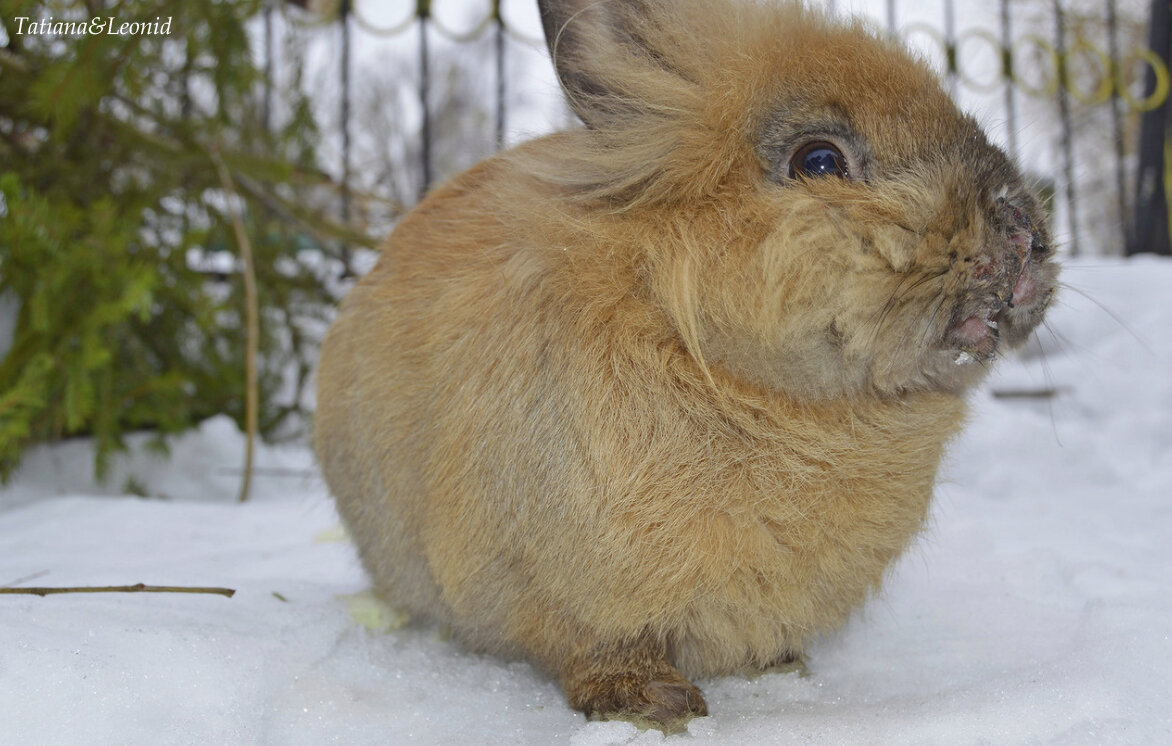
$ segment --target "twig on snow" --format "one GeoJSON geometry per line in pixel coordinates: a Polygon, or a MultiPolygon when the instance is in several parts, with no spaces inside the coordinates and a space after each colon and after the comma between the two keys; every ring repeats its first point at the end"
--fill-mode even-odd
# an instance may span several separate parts
{"type": "Polygon", "coordinates": [[[116,586],[52,587],[34,587],[0,588],[0,594],[19,594],[43,596],[70,593],[132,593],[139,592],[162,593],[182,593],[223,595],[230,598],[236,593],[234,589],[214,587],[162,586],[153,586],[140,583],[134,585],[116,586]]]}

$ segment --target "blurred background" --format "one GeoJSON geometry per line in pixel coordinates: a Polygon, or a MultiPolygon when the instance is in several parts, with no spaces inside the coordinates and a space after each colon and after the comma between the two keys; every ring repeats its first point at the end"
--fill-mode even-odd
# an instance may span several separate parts
{"type": "MultiPolygon", "coordinates": [[[[0,0],[0,480],[13,475],[30,445],[70,438],[90,438],[97,477],[103,475],[131,432],[149,432],[153,447],[164,452],[170,436],[227,413],[251,438],[304,441],[311,427],[313,363],[335,302],[374,261],[380,241],[432,185],[502,148],[573,123],[547,60],[535,0],[221,0],[209,3],[0,0]],[[138,22],[135,33],[106,33],[121,22],[138,22]]],[[[897,34],[934,64],[954,96],[1025,169],[1047,199],[1054,232],[1065,256],[1169,254],[1168,121],[1171,4],[1160,0],[852,0],[824,0],[828,12],[866,18],[879,32],[897,34]]]]}

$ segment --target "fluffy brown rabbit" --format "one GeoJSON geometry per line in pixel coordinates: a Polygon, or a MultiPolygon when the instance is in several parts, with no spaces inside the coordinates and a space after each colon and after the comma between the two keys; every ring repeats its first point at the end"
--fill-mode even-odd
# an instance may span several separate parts
{"type": "Polygon", "coordinates": [[[416,617],[442,625],[473,649],[528,657],[559,678],[572,706],[591,714],[641,716],[660,723],[707,712],[701,692],[688,679],[768,666],[797,656],[814,636],[841,623],[861,604],[924,522],[942,450],[965,416],[964,396],[1000,352],[1027,339],[1051,299],[1057,271],[1042,212],[1014,166],[951,101],[930,69],[891,40],[796,4],[711,0],[541,0],[546,36],[569,100],[587,127],[547,136],[485,161],[437,189],[396,227],[376,267],[346,297],[322,350],[315,443],[324,474],[378,592],[416,617]]]}

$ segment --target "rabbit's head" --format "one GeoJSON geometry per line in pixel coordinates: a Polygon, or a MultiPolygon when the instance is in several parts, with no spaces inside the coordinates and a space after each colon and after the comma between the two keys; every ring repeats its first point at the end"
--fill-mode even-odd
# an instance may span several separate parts
{"type": "Polygon", "coordinates": [[[798,3],[771,5],[750,0],[540,0],[547,40],[568,100],[587,127],[565,137],[559,160],[545,172],[578,200],[637,236],[648,286],[697,360],[738,377],[807,399],[928,390],[961,391],[979,380],[998,350],[1022,343],[1040,321],[1053,292],[1057,271],[1042,209],[1009,159],[988,141],[974,120],[958,111],[930,68],[895,42],[857,25],[844,25],[798,3]]]}

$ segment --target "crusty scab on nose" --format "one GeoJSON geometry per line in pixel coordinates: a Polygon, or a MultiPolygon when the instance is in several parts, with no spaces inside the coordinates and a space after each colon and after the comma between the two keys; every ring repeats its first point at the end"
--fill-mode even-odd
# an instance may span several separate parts
{"type": "MultiPolygon", "coordinates": [[[[1008,276],[1016,281],[1010,286],[1014,288],[1028,272],[1027,267],[1035,251],[1040,252],[1038,256],[1044,256],[1045,246],[1039,226],[1026,213],[1022,206],[1009,199],[1006,188],[1003,188],[995,202],[998,218],[1009,247],[1003,256],[1008,276]]],[[[1005,299],[1007,305],[1013,307],[1015,293],[1011,291],[1005,299]]]]}
{"type": "Polygon", "coordinates": [[[975,257],[972,267],[972,274],[975,279],[980,280],[987,280],[993,276],[997,270],[997,261],[991,256],[987,254],[983,254],[975,257]]]}
{"type": "Polygon", "coordinates": [[[1006,195],[996,199],[996,204],[1002,215],[1006,227],[1011,236],[1015,236],[1020,233],[1031,237],[1033,233],[1033,223],[1019,206],[1010,201],[1006,195]]]}
{"type": "Polygon", "coordinates": [[[995,203],[999,211],[1007,233],[1011,241],[1017,249],[1023,261],[1035,252],[1044,257],[1049,249],[1040,226],[1026,214],[1020,205],[1010,200],[1008,187],[1002,187],[999,191],[995,203]]]}

